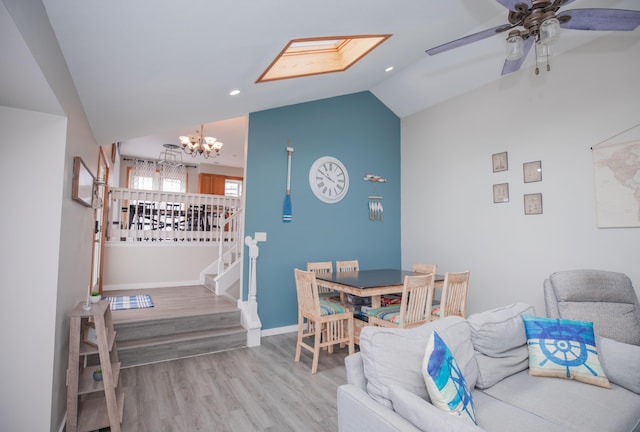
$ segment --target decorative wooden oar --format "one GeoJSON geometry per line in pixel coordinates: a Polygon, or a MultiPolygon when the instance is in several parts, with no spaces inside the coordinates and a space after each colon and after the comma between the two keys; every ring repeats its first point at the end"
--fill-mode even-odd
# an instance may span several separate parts
{"type": "Polygon", "coordinates": [[[291,191],[290,181],[291,179],[291,157],[294,149],[290,144],[290,139],[288,145],[286,149],[288,154],[287,182],[286,193],[283,210],[283,222],[287,223],[292,221],[292,210],[290,193],[291,191]]]}

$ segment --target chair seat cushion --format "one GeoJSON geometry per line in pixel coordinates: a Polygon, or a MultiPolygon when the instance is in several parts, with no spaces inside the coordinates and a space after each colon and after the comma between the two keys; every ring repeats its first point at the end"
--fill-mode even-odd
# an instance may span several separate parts
{"type": "Polygon", "coordinates": [[[368,313],[368,317],[373,317],[399,325],[400,325],[400,305],[394,305],[372,309],[368,313]]]}
{"type": "Polygon", "coordinates": [[[329,299],[335,301],[340,301],[340,295],[338,292],[333,291],[329,292],[325,292],[319,293],[320,300],[324,300],[329,299]]]}
{"type": "Polygon", "coordinates": [[[353,310],[347,305],[338,301],[334,301],[326,299],[320,299],[320,308],[321,316],[331,315],[345,313],[353,310]]]}

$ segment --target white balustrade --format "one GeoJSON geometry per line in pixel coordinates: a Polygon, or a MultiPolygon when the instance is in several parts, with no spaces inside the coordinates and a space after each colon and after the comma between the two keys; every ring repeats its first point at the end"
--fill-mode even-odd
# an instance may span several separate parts
{"type": "Polygon", "coordinates": [[[231,253],[231,247],[237,248],[238,238],[242,231],[240,212],[241,202],[239,198],[216,195],[180,193],[140,190],[120,188],[112,188],[109,192],[110,211],[107,227],[107,241],[116,242],[121,241],[140,242],[149,241],[200,242],[214,242],[227,243],[220,246],[221,255],[231,253]]]}

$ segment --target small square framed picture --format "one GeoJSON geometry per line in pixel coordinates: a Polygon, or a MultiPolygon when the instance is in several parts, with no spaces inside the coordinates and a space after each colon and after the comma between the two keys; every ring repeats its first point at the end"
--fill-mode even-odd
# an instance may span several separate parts
{"type": "Polygon", "coordinates": [[[507,152],[502,152],[498,153],[492,155],[492,164],[493,172],[508,171],[508,156],[507,152]]]}
{"type": "Polygon", "coordinates": [[[508,183],[503,183],[499,184],[493,184],[493,203],[502,203],[509,202],[509,187],[508,183]]]}
{"type": "Polygon", "coordinates": [[[525,215],[530,215],[541,214],[543,213],[542,202],[542,193],[536,193],[532,194],[524,194],[524,211],[525,215]]]}
{"type": "Polygon", "coordinates": [[[541,161],[534,161],[532,162],[528,162],[523,164],[523,169],[524,183],[535,182],[542,181],[542,174],[541,161]]]}
{"type": "Polygon", "coordinates": [[[98,347],[97,336],[95,326],[92,322],[83,325],[83,342],[92,346],[98,347]]]}

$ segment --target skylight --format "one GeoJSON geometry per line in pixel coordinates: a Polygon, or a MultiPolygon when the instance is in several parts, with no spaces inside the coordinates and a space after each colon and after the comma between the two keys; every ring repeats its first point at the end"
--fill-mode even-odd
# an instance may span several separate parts
{"type": "Polygon", "coordinates": [[[314,38],[295,39],[290,41],[274,60],[257,81],[257,83],[333,72],[344,71],[366,55],[392,35],[384,34],[382,35],[368,35],[314,38]]]}

